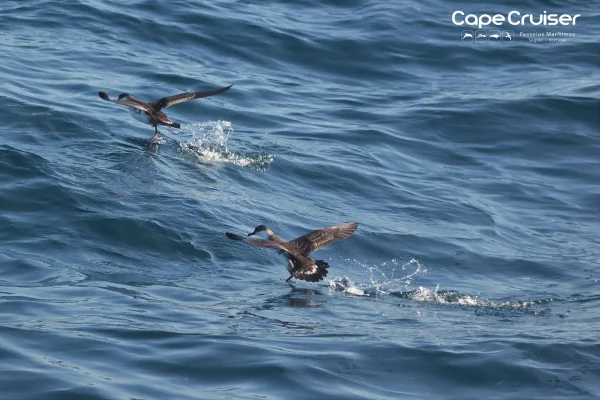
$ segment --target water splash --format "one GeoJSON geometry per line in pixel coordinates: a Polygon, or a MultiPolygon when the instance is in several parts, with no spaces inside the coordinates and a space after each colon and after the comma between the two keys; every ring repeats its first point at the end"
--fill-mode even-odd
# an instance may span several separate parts
{"type": "Polygon", "coordinates": [[[440,291],[438,284],[434,290],[421,287],[413,291],[404,293],[398,293],[399,296],[408,298],[418,302],[434,304],[454,305],[470,307],[522,310],[529,309],[535,306],[552,302],[554,299],[549,299],[526,301],[490,300],[482,297],[463,294],[456,291],[440,291]]]}
{"type": "Polygon", "coordinates": [[[412,258],[402,264],[398,259],[392,259],[391,261],[382,263],[380,267],[374,266],[365,266],[370,274],[371,287],[374,289],[377,294],[388,294],[405,289],[412,283],[413,279],[421,274],[428,272],[416,259],[412,258]],[[398,276],[398,269],[401,271],[406,271],[414,266],[415,268],[413,272],[405,273],[401,276],[398,276]],[[390,272],[386,273],[383,269],[388,269],[391,267],[390,272]]]}
{"type": "MultiPolygon", "coordinates": [[[[359,283],[354,282],[347,277],[335,277],[328,282],[330,290],[339,291],[358,296],[384,296],[388,295],[411,300],[418,303],[459,306],[493,310],[511,310],[516,311],[529,310],[536,306],[551,303],[553,299],[532,300],[524,301],[498,300],[491,300],[475,295],[464,294],[451,290],[440,290],[440,284],[436,285],[435,289],[429,289],[419,285],[415,290],[411,285],[415,279],[423,275],[428,270],[417,260],[413,258],[405,262],[393,259],[378,266],[373,266],[354,260],[348,260],[360,265],[369,272],[369,282],[359,283]]],[[[533,314],[542,314],[545,310],[532,311],[533,314]]]]}
{"type": "Polygon", "coordinates": [[[353,282],[347,277],[343,277],[339,278],[337,277],[329,281],[329,289],[336,291],[341,291],[345,292],[349,294],[360,296],[368,296],[371,295],[360,288],[353,282]]]}
{"type": "Polygon", "coordinates": [[[353,282],[347,277],[336,277],[329,281],[329,285],[330,289],[356,295],[367,296],[385,295],[406,290],[415,277],[427,271],[416,259],[413,258],[405,262],[401,262],[397,259],[382,263],[380,266],[372,266],[361,263],[356,260],[346,260],[361,264],[359,265],[368,270],[370,282],[362,284],[353,282]],[[406,271],[414,267],[414,271],[400,274],[397,270],[406,271]]]}
{"type": "Polygon", "coordinates": [[[187,155],[193,156],[203,163],[229,163],[243,167],[249,167],[258,170],[266,170],[268,166],[272,163],[275,157],[273,155],[262,152],[251,152],[233,151],[229,149],[228,144],[229,138],[234,132],[230,122],[222,120],[191,124],[189,129],[194,136],[186,142],[180,144],[182,151],[187,155]]]}

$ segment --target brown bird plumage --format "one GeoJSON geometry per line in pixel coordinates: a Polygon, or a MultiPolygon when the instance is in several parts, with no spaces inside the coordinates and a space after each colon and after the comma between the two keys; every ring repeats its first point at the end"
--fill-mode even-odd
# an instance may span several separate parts
{"type": "Polygon", "coordinates": [[[227,232],[226,236],[233,240],[245,241],[258,247],[278,249],[288,260],[288,270],[290,273],[290,277],[286,279],[287,283],[292,277],[311,282],[317,282],[323,279],[328,273],[327,269],[329,266],[324,260],[314,260],[308,255],[334,242],[348,238],[355,232],[358,226],[358,222],[349,222],[340,225],[319,229],[293,240],[285,241],[274,234],[272,230],[265,225],[258,225],[253,232],[248,234],[248,237],[262,231],[266,231],[268,240],[253,238],[247,238],[227,232]]]}
{"type": "Polygon", "coordinates": [[[169,126],[175,128],[180,128],[180,124],[172,121],[161,109],[190,100],[206,97],[222,93],[230,89],[233,85],[229,86],[209,91],[183,93],[162,98],[153,102],[147,103],[140,100],[127,93],[123,93],[119,95],[118,99],[112,100],[105,92],[99,92],[99,97],[104,100],[125,106],[129,108],[135,118],[153,126],[155,130],[155,134],[148,142],[156,145],[159,141],[157,126],[162,125],[169,126]]]}

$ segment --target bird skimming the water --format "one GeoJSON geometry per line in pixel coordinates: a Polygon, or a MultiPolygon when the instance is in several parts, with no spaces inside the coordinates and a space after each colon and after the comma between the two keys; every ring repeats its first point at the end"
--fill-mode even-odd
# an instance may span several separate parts
{"type": "Polygon", "coordinates": [[[158,100],[148,103],[139,100],[127,93],[123,93],[115,100],[110,99],[108,95],[103,92],[99,92],[99,96],[104,100],[108,101],[128,107],[134,118],[144,123],[151,125],[155,128],[155,133],[149,141],[150,144],[157,144],[159,140],[157,125],[163,125],[175,128],[180,128],[180,124],[172,121],[161,109],[190,100],[216,95],[224,92],[231,88],[232,85],[218,89],[209,91],[183,93],[162,98],[158,100]]]}
{"type": "Polygon", "coordinates": [[[293,240],[285,241],[275,235],[271,229],[264,225],[257,226],[253,232],[248,234],[248,237],[263,231],[267,234],[267,240],[255,238],[246,238],[227,232],[226,236],[233,240],[245,241],[256,246],[266,248],[275,248],[288,259],[288,270],[291,276],[285,280],[289,282],[293,277],[310,282],[317,282],[322,280],[327,274],[328,263],[322,260],[314,260],[308,255],[334,242],[348,238],[354,233],[358,226],[358,222],[349,222],[340,225],[319,229],[293,240]]]}

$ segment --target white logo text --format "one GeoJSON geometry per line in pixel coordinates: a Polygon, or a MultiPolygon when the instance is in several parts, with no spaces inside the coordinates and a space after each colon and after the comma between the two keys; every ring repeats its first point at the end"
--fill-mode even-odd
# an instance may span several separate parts
{"type": "Polygon", "coordinates": [[[452,15],[452,22],[456,25],[467,25],[476,26],[480,29],[484,26],[492,24],[500,26],[506,21],[511,25],[543,25],[547,26],[562,25],[576,25],[576,21],[580,14],[573,15],[565,14],[560,15],[556,14],[549,14],[545,11],[541,14],[526,14],[522,15],[519,11],[510,11],[507,16],[500,14],[491,15],[487,14],[476,15],[472,14],[465,15],[463,11],[457,10],[452,15]]]}

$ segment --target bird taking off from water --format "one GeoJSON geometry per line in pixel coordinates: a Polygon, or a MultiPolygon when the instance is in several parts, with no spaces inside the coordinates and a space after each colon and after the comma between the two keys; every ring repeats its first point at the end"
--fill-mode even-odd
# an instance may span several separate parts
{"type": "Polygon", "coordinates": [[[346,223],[316,230],[293,240],[285,241],[274,234],[272,230],[265,225],[258,225],[253,232],[249,233],[248,238],[227,232],[226,236],[233,240],[244,241],[259,247],[276,249],[287,258],[290,277],[286,279],[287,283],[292,277],[310,282],[317,282],[322,280],[327,274],[328,263],[322,260],[314,260],[309,256],[311,252],[314,252],[334,242],[346,239],[354,233],[358,226],[357,222],[346,223]],[[263,239],[249,237],[263,231],[267,234],[267,240],[263,239]]]}
{"type": "Polygon", "coordinates": [[[167,108],[173,105],[195,99],[216,95],[225,92],[234,85],[229,86],[209,91],[183,93],[162,98],[153,102],[147,103],[140,100],[127,93],[123,93],[119,95],[118,99],[110,99],[108,95],[103,92],[99,92],[99,97],[104,100],[125,106],[129,109],[134,118],[142,122],[150,125],[154,127],[155,133],[149,141],[150,144],[159,144],[159,137],[157,127],[159,125],[163,125],[175,128],[180,128],[180,124],[172,121],[165,113],[160,110],[167,108]]]}

